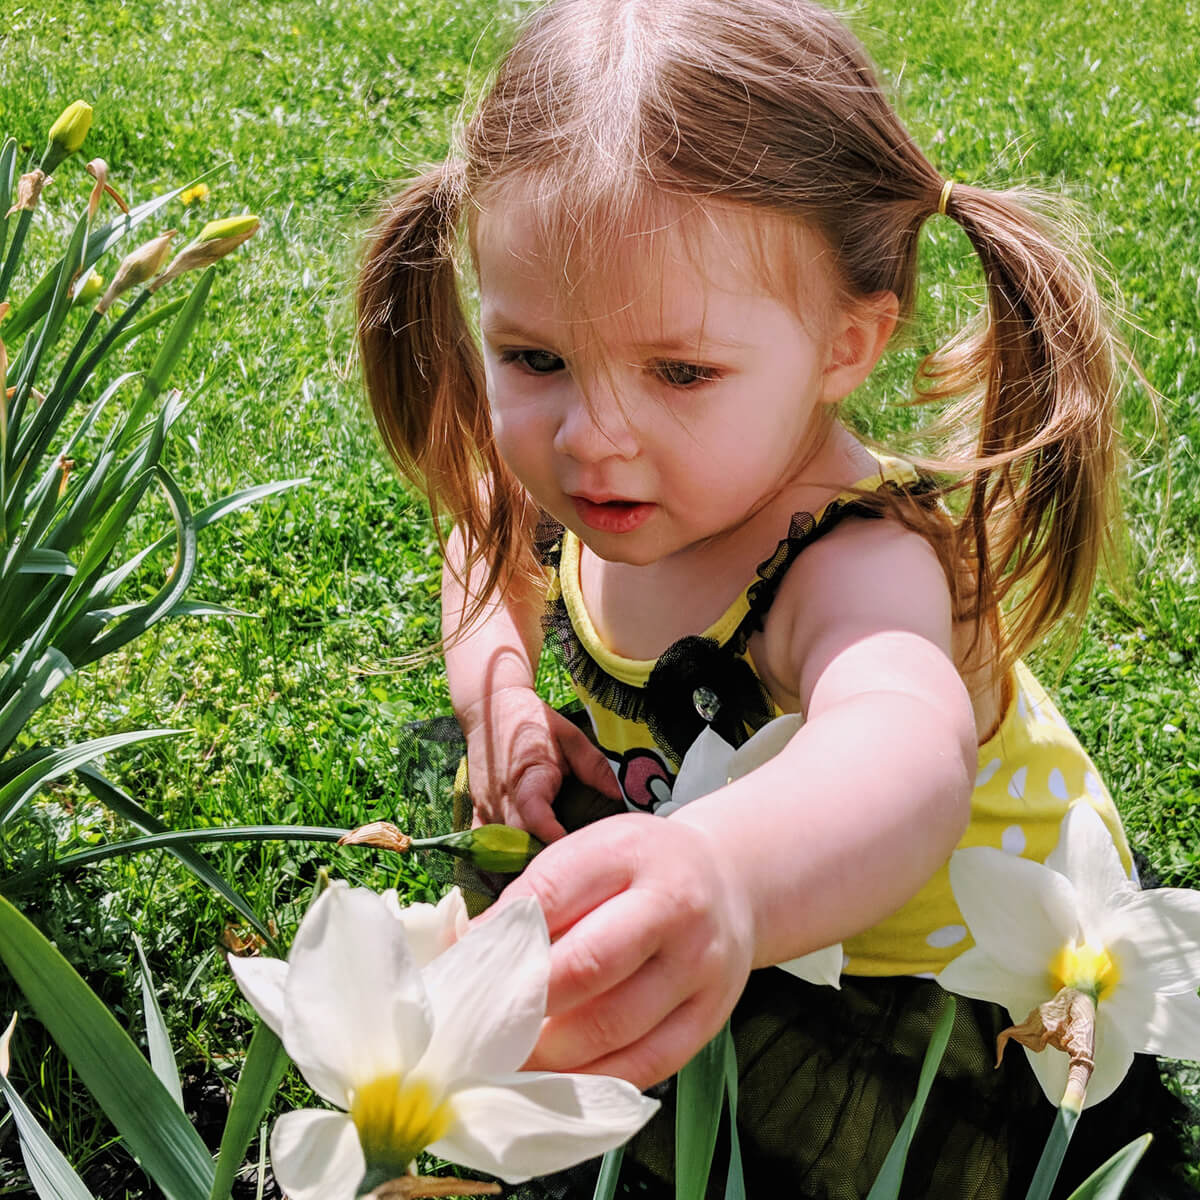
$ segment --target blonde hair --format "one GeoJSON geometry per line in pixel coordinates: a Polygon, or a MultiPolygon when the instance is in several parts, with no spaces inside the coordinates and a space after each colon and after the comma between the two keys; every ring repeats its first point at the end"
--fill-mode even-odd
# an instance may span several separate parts
{"type": "MultiPolygon", "coordinates": [[[[822,239],[844,301],[894,292],[903,318],[911,314],[916,290],[919,233],[942,196],[943,178],[912,140],[882,91],[866,52],[835,16],[807,0],[553,0],[530,18],[461,137],[461,154],[419,177],[386,205],[366,251],[359,287],[359,335],[367,389],[385,444],[404,474],[429,497],[437,527],[449,515],[463,534],[468,564],[488,563],[484,597],[531,564],[531,513],[493,443],[480,356],[463,312],[459,269],[473,213],[519,193],[571,289],[627,254],[627,238],[660,229],[663,204],[732,207],[822,239]]],[[[1069,613],[1081,618],[1115,513],[1117,364],[1123,355],[1087,263],[1019,194],[956,184],[944,206],[980,257],[987,290],[986,320],[926,360],[918,375],[919,396],[952,404],[947,446],[923,464],[951,476],[953,518],[916,505],[899,506],[896,514],[931,538],[943,559],[959,617],[985,632],[998,661],[1007,664],[1069,613]]]]}

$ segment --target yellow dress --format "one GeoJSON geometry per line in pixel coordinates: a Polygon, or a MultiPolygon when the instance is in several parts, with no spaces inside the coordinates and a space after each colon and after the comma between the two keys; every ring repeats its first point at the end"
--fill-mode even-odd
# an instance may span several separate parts
{"type": "MultiPolygon", "coordinates": [[[[587,612],[579,583],[580,544],[574,535],[557,525],[544,528],[540,540],[544,559],[551,572],[546,632],[563,656],[598,743],[614,767],[630,809],[652,811],[666,801],[683,752],[701,725],[691,702],[694,686],[709,686],[712,675],[728,679],[733,695],[750,698],[738,721],[748,732],[780,712],[761,688],[747,643],[761,623],[787,568],[802,550],[854,510],[864,490],[890,487],[918,494],[923,486],[914,468],[897,460],[881,459],[879,475],[862,480],[816,513],[794,515],[788,534],[727,611],[701,635],[680,642],[657,661],[620,658],[603,644],[587,612]]],[[[1023,663],[1016,664],[1008,693],[1012,699],[997,730],[979,747],[978,774],[971,801],[971,820],[959,846],[989,846],[1042,862],[1056,845],[1062,816],[1076,800],[1094,805],[1112,832],[1127,871],[1133,868],[1119,814],[1089,757],[1042,687],[1023,663]]],[[[901,909],[845,944],[845,974],[865,976],[923,975],[936,972],[973,943],[953,899],[946,865],[901,909]]]]}

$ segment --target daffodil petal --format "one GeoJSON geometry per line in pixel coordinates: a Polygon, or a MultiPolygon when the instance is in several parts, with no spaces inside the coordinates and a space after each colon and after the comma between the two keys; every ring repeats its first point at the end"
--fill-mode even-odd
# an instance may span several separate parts
{"type": "Polygon", "coordinates": [[[1089,938],[1096,936],[1089,927],[1091,916],[1108,912],[1127,895],[1136,893],[1137,887],[1126,875],[1110,830],[1094,807],[1086,801],[1078,801],[1071,807],[1062,821],[1059,842],[1045,861],[1045,865],[1067,877],[1075,888],[1082,921],[1089,938]]]}
{"type": "Polygon", "coordinates": [[[282,1038],[284,1023],[284,990],[288,974],[288,965],[283,959],[259,957],[241,957],[231,954],[227,958],[230,968],[241,991],[270,1029],[282,1038]]]}
{"type": "Polygon", "coordinates": [[[722,783],[740,778],[779,754],[805,723],[802,713],[786,714],[774,719],[761,728],[745,743],[734,752],[727,769],[727,778],[722,783]]]}
{"type": "Polygon", "coordinates": [[[1151,992],[1173,994],[1190,991],[1194,993],[1200,984],[1200,891],[1164,888],[1137,892],[1112,912],[1104,914],[1102,932],[1104,944],[1119,966],[1122,979],[1137,980],[1137,986],[1151,992]]]}
{"type": "Polygon", "coordinates": [[[844,955],[842,943],[833,945],[787,961],[777,964],[779,968],[799,978],[811,983],[839,988],[844,955]]]}
{"type": "Polygon", "coordinates": [[[315,901],[300,925],[289,958],[289,973],[285,991],[284,1046],[314,1090],[339,1107],[348,1108],[348,1091],[381,1075],[411,1070],[428,1044],[433,1018],[419,971],[384,899],[370,890],[334,884],[315,901]]]}
{"type": "Polygon", "coordinates": [[[423,967],[456,942],[466,931],[469,919],[461,891],[455,887],[435,905],[422,902],[400,907],[394,888],[382,893],[395,917],[402,926],[417,967],[423,967]]]}
{"type": "Polygon", "coordinates": [[[484,924],[469,929],[462,939],[432,961],[421,974],[437,1023],[417,1071],[425,1078],[444,1087],[459,1079],[513,1072],[526,1060],[537,1039],[545,1012],[549,967],[549,939],[543,914],[536,901],[527,897],[509,904],[484,924]]]}
{"type": "Polygon", "coordinates": [[[353,1200],[366,1168],[356,1129],[347,1115],[328,1111],[300,1110],[284,1114],[276,1121],[271,1138],[271,1166],[277,1181],[290,1200],[353,1200]]]}
{"type": "Polygon", "coordinates": [[[1118,1025],[1105,1013],[1103,1001],[1097,1011],[1095,1057],[1095,1066],[1085,1094],[1084,1109],[1104,1100],[1114,1092],[1123,1080],[1133,1062],[1134,1050],[1118,1025]]]}
{"type": "Polygon", "coordinates": [[[1151,1010],[1140,1028],[1141,1034],[1140,1043],[1134,1043],[1135,1050],[1173,1058],[1200,1061],[1200,998],[1194,993],[1181,993],[1176,995],[1151,997],[1151,1010]]]}
{"type": "Polygon", "coordinates": [[[999,1004],[1007,1010],[1015,1023],[1023,1021],[1030,1011],[1051,997],[1044,979],[1017,973],[996,962],[984,951],[976,947],[967,950],[960,954],[938,973],[937,981],[945,990],[964,996],[999,1004]]]}
{"type": "Polygon", "coordinates": [[[728,768],[734,754],[734,748],[707,725],[700,733],[685,754],[671,789],[671,800],[672,810],[723,787],[728,780],[728,768]]]}
{"type": "Polygon", "coordinates": [[[598,1075],[519,1073],[456,1091],[452,1100],[457,1120],[449,1135],[429,1147],[430,1152],[513,1183],[562,1169],[596,1156],[628,1140],[660,1107],[624,1080],[598,1075]]]}
{"type": "Polygon", "coordinates": [[[1079,925],[1074,889],[1066,877],[1042,864],[986,847],[975,847],[956,851],[950,858],[949,874],[955,900],[979,949],[1017,973],[1044,978],[1048,967],[1060,948],[1078,935],[1079,925]]]}

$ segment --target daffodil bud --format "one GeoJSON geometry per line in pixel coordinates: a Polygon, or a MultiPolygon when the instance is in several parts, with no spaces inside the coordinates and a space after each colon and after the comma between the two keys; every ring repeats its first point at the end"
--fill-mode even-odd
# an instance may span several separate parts
{"type": "Polygon", "coordinates": [[[103,292],[105,283],[104,277],[93,269],[84,280],[77,281],[74,288],[73,299],[74,304],[86,304],[92,302],[103,292]]]}
{"type": "Polygon", "coordinates": [[[218,261],[251,237],[258,229],[260,222],[258,216],[251,214],[243,214],[207,223],[196,238],[181,250],[164,273],[153,285],[155,290],[186,271],[204,268],[218,261]]]}
{"type": "Polygon", "coordinates": [[[116,298],[127,290],[152,280],[161,270],[170,248],[170,242],[177,231],[171,230],[145,243],[125,258],[120,265],[110,285],[97,305],[98,312],[106,312],[116,298]]]}
{"type": "Polygon", "coordinates": [[[17,198],[6,214],[10,217],[13,213],[23,210],[30,210],[36,208],[42,191],[48,177],[45,172],[38,168],[33,171],[19,177],[17,192],[17,198]]]}
{"type": "Polygon", "coordinates": [[[428,843],[470,862],[478,869],[489,872],[518,873],[544,848],[542,843],[524,830],[500,824],[491,824],[433,839],[428,843]]]}
{"type": "Polygon", "coordinates": [[[67,157],[81,147],[91,127],[93,112],[92,107],[82,100],[77,100],[68,106],[50,128],[47,147],[41,163],[42,168],[48,175],[67,157]]]}

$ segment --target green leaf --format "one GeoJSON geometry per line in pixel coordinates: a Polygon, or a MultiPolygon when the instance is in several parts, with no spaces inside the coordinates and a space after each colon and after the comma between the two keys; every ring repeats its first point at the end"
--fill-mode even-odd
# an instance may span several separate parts
{"type": "Polygon", "coordinates": [[[1129,1143],[1103,1164],[1071,1194],[1068,1200],[1114,1200],[1121,1195],[1131,1175],[1152,1141],[1152,1135],[1148,1133],[1129,1143]]]}
{"type": "Polygon", "coordinates": [[[65,576],[72,576],[77,572],[67,555],[58,550],[38,548],[29,550],[17,569],[17,574],[49,574],[65,576]]]}
{"type": "Polygon", "coordinates": [[[727,1023],[723,1036],[725,1083],[730,1116],[730,1156],[726,1182],[725,1200],[746,1200],[746,1194],[737,1124],[738,1077],[736,1053],[730,1028],[727,1023]]]}
{"type": "Polygon", "coordinates": [[[157,1077],[175,1101],[180,1110],[184,1110],[181,1082],[176,1062],[163,1015],[154,990],[153,980],[140,937],[134,932],[133,939],[139,962],[139,971],[151,1065],[157,1077]]]}
{"type": "Polygon", "coordinates": [[[675,1188],[676,1200],[694,1200],[705,1195],[726,1090],[724,1031],[701,1049],[679,1072],[677,1081],[675,1134],[676,1168],[675,1188]]]}
{"type": "Polygon", "coordinates": [[[8,1077],[9,1041],[17,1019],[15,1013],[0,1045],[3,1062],[0,1066],[0,1090],[9,1104],[19,1136],[22,1158],[35,1192],[43,1200],[96,1200],[25,1104],[19,1093],[8,1077]]]}
{"type": "Polygon", "coordinates": [[[626,1145],[622,1144],[608,1151],[603,1156],[592,1200],[612,1200],[616,1193],[621,1165],[626,1145]]]}
{"type": "Polygon", "coordinates": [[[1079,1108],[1060,1106],[1056,1112],[1055,1117],[1026,1196],[1026,1200],[1048,1200],[1056,1182],[1069,1144],[1080,1115],[1079,1108]]]}
{"type": "MultiPolygon", "coordinates": [[[[180,841],[162,847],[184,864],[199,880],[208,886],[245,919],[270,946],[275,946],[275,939],[249,902],[202,856],[187,842],[180,841]]],[[[78,777],[96,797],[117,815],[153,835],[171,833],[162,822],[140,806],[127,794],[91,765],[77,768],[78,777]]],[[[53,865],[57,869],[66,869],[71,865],[84,865],[61,858],[53,865]]],[[[99,848],[119,853],[112,846],[99,848]]]]}
{"type": "Polygon", "coordinates": [[[0,956],[33,1009],[144,1169],[171,1200],[208,1200],[215,1171],[204,1144],[129,1037],[100,1000],[49,941],[6,900],[0,897],[0,956]]]}
{"type": "Polygon", "coordinates": [[[895,1200],[899,1195],[908,1152],[930,1090],[948,1043],[956,1012],[956,999],[947,992],[945,1007],[932,1035],[923,1060],[913,1103],[899,1128],[878,1175],[868,1194],[867,1200],[895,1200]]]}
{"type": "Polygon", "coordinates": [[[260,1125],[289,1065],[289,1059],[278,1036],[260,1021],[256,1026],[239,1078],[223,1132],[210,1200],[229,1200],[232,1184],[252,1137],[260,1125]]]}
{"type": "Polygon", "coordinates": [[[14,138],[8,137],[0,151],[0,261],[3,260],[9,212],[12,202],[12,190],[15,177],[15,166],[18,144],[14,138]]]}
{"type": "Polygon", "coordinates": [[[43,705],[56,688],[75,672],[71,662],[58,649],[50,648],[33,664],[20,687],[0,711],[0,754],[5,753],[22,730],[32,714],[43,705]]]}
{"type": "Polygon", "coordinates": [[[123,733],[90,740],[54,751],[23,771],[0,789],[0,825],[6,824],[11,818],[41,786],[112,750],[155,738],[179,735],[183,730],[153,729],[123,733]]]}

